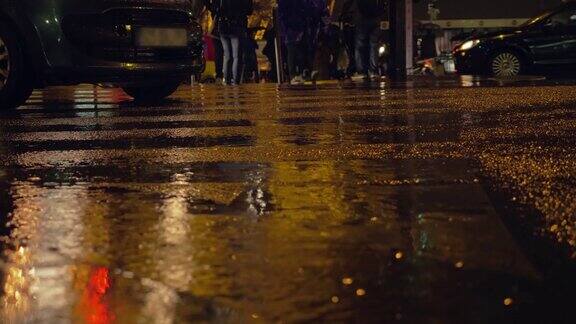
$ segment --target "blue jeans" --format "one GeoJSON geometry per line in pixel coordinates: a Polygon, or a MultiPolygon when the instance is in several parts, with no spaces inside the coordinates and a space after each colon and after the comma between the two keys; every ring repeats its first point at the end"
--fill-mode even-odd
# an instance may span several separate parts
{"type": "Polygon", "coordinates": [[[226,82],[239,83],[240,53],[240,37],[235,35],[221,35],[220,38],[222,44],[223,50],[223,76],[226,82]],[[230,64],[232,60],[232,72],[230,75],[230,64]]]}
{"type": "Polygon", "coordinates": [[[377,74],[379,73],[378,63],[379,59],[379,50],[380,24],[377,22],[361,22],[356,26],[355,39],[355,50],[356,72],[362,74],[366,74],[370,73],[377,74]]]}

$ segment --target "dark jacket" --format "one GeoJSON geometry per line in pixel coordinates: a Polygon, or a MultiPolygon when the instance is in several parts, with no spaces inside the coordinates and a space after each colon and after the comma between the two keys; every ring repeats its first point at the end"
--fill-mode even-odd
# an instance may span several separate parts
{"type": "Polygon", "coordinates": [[[191,9],[194,16],[194,17],[199,18],[203,11],[206,5],[207,0],[191,0],[191,9]]]}
{"type": "Polygon", "coordinates": [[[278,0],[278,6],[279,24],[283,41],[287,43],[292,42],[297,42],[301,40],[306,33],[310,40],[316,39],[320,29],[328,15],[328,8],[326,0],[278,0]]]}
{"type": "Polygon", "coordinates": [[[369,12],[365,12],[364,8],[371,6],[366,4],[373,0],[343,0],[344,2],[342,7],[341,18],[345,22],[351,23],[356,25],[360,24],[373,23],[378,23],[386,19],[386,15],[385,12],[377,12],[373,11],[369,12]]]}
{"type": "Polygon", "coordinates": [[[210,0],[209,8],[214,16],[217,27],[219,33],[225,35],[239,35],[237,36],[245,35],[247,31],[247,23],[248,25],[247,17],[253,13],[253,0],[210,0]]]}

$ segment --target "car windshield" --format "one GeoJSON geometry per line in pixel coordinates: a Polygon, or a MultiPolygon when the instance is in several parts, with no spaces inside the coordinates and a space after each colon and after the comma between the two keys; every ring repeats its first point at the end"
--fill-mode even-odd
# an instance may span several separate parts
{"type": "Polygon", "coordinates": [[[536,17],[529,20],[525,23],[520,26],[524,27],[536,25],[544,21],[554,14],[563,12],[572,9],[574,9],[574,4],[570,5],[562,5],[561,6],[551,10],[549,10],[543,13],[536,17]]]}
{"type": "Polygon", "coordinates": [[[550,10],[538,16],[528,20],[528,21],[521,25],[521,27],[525,27],[534,25],[539,23],[544,20],[551,15],[551,14],[556,11],[550,10]]]}

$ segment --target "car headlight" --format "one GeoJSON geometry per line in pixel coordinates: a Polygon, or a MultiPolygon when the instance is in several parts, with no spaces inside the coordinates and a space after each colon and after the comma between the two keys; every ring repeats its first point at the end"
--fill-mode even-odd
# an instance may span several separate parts
{"type": "Polygon", "coordinates": [[[480,40],[470,40],[463,43],[463,44],[459,46],[459,50],[465,51],[470,49],[476,46],[480,43],[480,40]]]}

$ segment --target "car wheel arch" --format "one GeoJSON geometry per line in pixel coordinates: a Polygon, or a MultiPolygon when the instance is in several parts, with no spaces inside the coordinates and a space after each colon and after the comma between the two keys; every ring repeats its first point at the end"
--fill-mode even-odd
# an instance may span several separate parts
{"type": "Polygon", "coordinates": [[[28,70],[27,71],[28,76],[35,84],[39,84],[43,82],[36,77],[40,75],[38,72],[42,69],[38,65],[36,60],[34,60],[34,52],[32,48],[31,43],[24,36],[22,28],[16,21],[14,17],[1,10],[0,11],[0,21],[8,25],[11,30],[15,33],[18,38],[23,40],[20,44],[22,51],[24,59],[28,64],[26,65],[28,70]]]}
{"type": "Polygon", "coordinates": [[[506,45],[508,46],[504,46],[498,47],[491,53],[490,58],[492,58],[498,53],[504,52],[505,51],[509,51],[515,54],[516,54],[522,59],[523,63],[529,66],[533,64],[535,62],[534,61],[530,52],[525,49],[521,46],[517,45],[506,45]]]}
{"type": "Polygon", "coordinates": [[[485,69],[491,74],[491,65],[492,61],[496,56],[505,52],[510,52],[518,56],[522,64],[522,73],[531,67],[534,63],[533,59],[529,52],[528,52],[520,46],[500,46],[491,51],[487,57],[486,65],[485,69]]]}
{"type": "Polygon", "coordinates": [[[21,43],[17,32],[12,25],[5,20],[0,20],[0,35],[2,42],[3,51],[2,61],[3,65],[2,70],[3,74],[2,83],[0,90],[0,109],[13,109],[25,103],[32,93],[33,86],[29,64],[26,60],[22,42],[21,43]]]}

